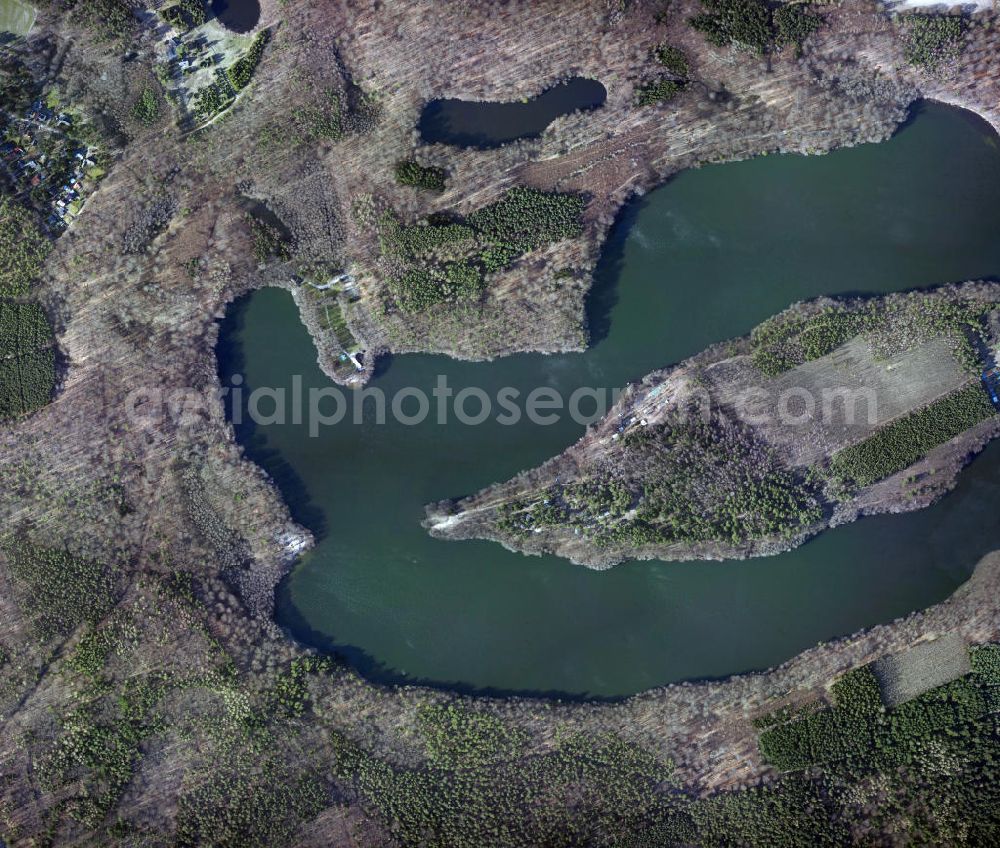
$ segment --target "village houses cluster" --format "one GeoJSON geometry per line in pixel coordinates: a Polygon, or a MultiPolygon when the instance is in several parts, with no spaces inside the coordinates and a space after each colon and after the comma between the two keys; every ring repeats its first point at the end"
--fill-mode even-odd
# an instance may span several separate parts
{"type": "Polygon", "coordinates": [[[12,118],[5,128],[3,141],[0,145],[0,176],[18,200],[36,209],[49,232],[54,234],[62,231],[81,211],[89,189],[100,175],[93,148],[71,137],[74,117],[64,112],[57,112],[41,100],[35,100],[22,117],[12,118]]]}

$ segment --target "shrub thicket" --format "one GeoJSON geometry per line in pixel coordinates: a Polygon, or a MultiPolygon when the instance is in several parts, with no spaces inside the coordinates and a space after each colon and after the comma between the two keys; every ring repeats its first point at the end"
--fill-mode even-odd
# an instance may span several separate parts
{"type": "Polygon", "coordinates": [[[408,312],[422,311],[434,305],[441,303],[475,299],[483,292],[483,273],[476,267],[463,262],[454,262],[439,267],[413,268],[390,281],[390,287],[402,309],[408,312]]]}
{"type": "Polygon", "coordinates": [[[184,788],[177,808],[177,824],[172,843],[180,848],[197,848],[201,846],[239,846],[243,848],[264,848],[292,844],[296,830],[303,822],[315,817],[328,804],[327,789],[318,775],[300,770],[295,763],[283,762],[272,756],[260,756],[251,749],[228,757],[224,767],[208,773],[203,781],[184,788]]]}
{"type": "Polygon", "coordinates": [[[687,79],[689,72],[689,64],[686,56],[682,50],[667,44],[662,44],[655,49],[654,54],[657,62],[677,78],[682,80],[687,79]]]}
{"type": "Polygon", "coordinates": [[[915,13],[906,15],[900,18],[904,31],[904,54],[907,61],[912,65],[931,71],[935,70],[942,62],[955,57],[961,52],[966,23],[961,16],[949,15],[939,15],[915,13]]]}
{"type": "Polygon", "coordinates": [[[417,732],[426,745],[427,760],[404,766],[378,756],[360,744],[336,732],[333,772],[403,844],[536,846],[553,844],[610,845],[632,848],[655,845],[762,846],[769,848],[831,848],[857,843],[859,833],[878,843],[884,833],[905,833],[907,845],[995,845],[1000,828],[1000,754],[996,734],[997,703],[991,698],[991,689],[974,675],[937,688],[891,711],[883,711],[874,677],[867,668],[851,672],[834,686],[834,706],[779,713],[760,736],[762,753],[779,769],[793,771],[753,788],[693,796],[672,785],[670,765],[659,762],[646,751],[611,734],[575,734],[556,726],[555,738],[536,751],[502,719],[455,704],[427,706],[419,712],[417,732]]]}
{"type": "Polygon", "coordinates": [[[111,609],[116,599],[115,571],[96,561],[75,556],[66,551],[36,546],[20,538],[5,540],[2,549],[9,562],[11,571],[17,582],[19,603],[41,638],[47,639],[56,636],[65,636],[83,622],[97,622],[111,609]]]}
{"type": "Polygon", "coordinates": [[[992,686],[1000,686],[1000,645],[994,644],[975,646],[970,653],[970,660],[972,669],[982,684],[992,686]]]}
{"type": "Polygon", "coordinates": [[[147,126],[155,124],[159,116],[159,101],[154,90],[150,87],[145,87],[137,100],[133,106],[132,111],[133,118],[140,123],[147,126]]]}
{"type": "Polygon", "coordinates": [[[0,301],[0,359],[13,358],[40,349],[51,346],[53,339],[51,327],[42,308],[35,303],[16,303],[0,301]]]}
{"type": "Polygon", "coordinates": [[[474,212],[467,218],[467,224],[495,243],[506,245],[520,253],[528,252],[549,243],[579,236],[582,232],[581,217],[585,204],[583,198],[575,194],[550,193],[522,187],[515,187],[507,192],[501,199],[474,212]]]}
{"type": "Polygon", "coordinates": [[[565,734],[550,751],[529,756],[524,750],[525,737],[495,717],[453,706],[424,708],[419,717],[419,729],[427,744],[429,761],[424,767],[402,768],[382,759],[341,735],[335,735],[335,774],[355,787],[363,803],[390,826],[403,845],[429,844],[476,848],[487,845],[522,846],[560,844],[593,844],[598,834],[638,832],[654,811],[669,809],[669,796],[657,791],[670,780],[672,766],[661,763],[644,750],[611,734],[565,734]],[[572,798],[586,798],[586,803],[566,803],[572,798]]]}
{"type": "Polygon", "coordinates": [[[1000,707],[992,688],[993,682],[977,672],[928,691],[888,711],[882,708],[876,680],[868,669],[855,670],[834,687],[836,702],[832,707],[771,725],[759,735],[759,745],[765,759],[782,771],[812,769],[813,781],[827,785],[892,785],[889,796],[874,802],[871,812],[848,805],[840,809],[835,818],[848,816],[860,825],[870,814],[877,821],[886,805],[900,804],[916,813],[913,833],[921,836],[913,844],[993,844],[1000,820],[996,815],[998,764],[993,715],[1000,707]],[[951,818],[928,812],[934,809],[963,809],[961,828],[964,837],[976,833],[975,839],[954,841],[950,836],[951,818]]]}
{"type": "MultiPolygon", "coordinates": [[[[342,99],[338,92],[332,89],[327,89],[316,98],[315,102],[300,108],[293,114],[293,121],[301,137],[313,141],[324,139],[335,142],[344,136],[344,119],[342,99]]],[[[287,132],[283,127],[278,133],[287,132]]]]}
{"type": "Polygon", "coordinates": [[[120,40],[131,38],[138,30],[139,21],[135,13],[138,7],[134,0],[49,0],[50,4],[63,11],[71,12],[74,17],[104,38],[120,40]]]}
{"type": "Polygon", "coordinates": [[[636,90],[636,100],[639,106],[647,106],[671,100],[675,96],[683,89],[683,83],[670,79],[662,79],[639,85],[636,90]]]}
{"type": "Polygon", "coordinates": [[[469,710],[454,704],[424,706],[418,713],[418,727],[429,757],[436,765],[450,767],[485,767],[500,759],[512,759],[523,748],[527,740],[524,733],[508,727],[501,719],[487,713],[469,710]]]}
{"type": "Polygon", "coordinates": [[[127,681],[115,698],[101,704],[100,690],[92,690],[91,699],[61,718],[59,734],[53,745],[38,763],[39,784],[50,792],[73,786],[77,793],[64,793],[63,809],[74,819],[90,829],[98,828],[116,805],[131,780],[141,758],[140,747],[143,740],[158,729],[155,708],[165,688],[161,675],[137,675],[127,681]]]}
{"type": "Polygon", "coordinates": [[[38,96],[39,86],[30,70],[16,57],[8,55],[0,58],[0,108],[11,114],[23,114],[33,100],[38,96]]]}
{"type": "Polygon", "coordinates": [[[32,284],[38,278],[43,262],[50,250],[50,244],[38,228],[31,213],[7,197],[0,199],[0,297],[15,297],[27,294],[32,284]]]}
{"type": "Polygon", "coordinates": [[[396,164],[394,172],[396,181],[401,184],[438,192],[443,191],[445,187],[446,172],[442,168],[422,165],[413,160],[403,160],[396,164]]]}
{"type": "Polygon", "coordinates": [[[735,544],[768,537],[787,537],[803,531],[823,515],[813,487],[784,468],[770,451],[757,444],[751,432],[737,423],[718,415],[705,422],[695,409],[677,409],[660,424],[640,428],[626,436],[613,451],[602,471],[576,483],[551,486],[529,497],[511,501],[501,509],[497,526],[519,537],[543,528],[572,528],[604,546],[624,545],[630,547],[656,543],[696,543],[712,541],[735,544]]]}
{"type": "Polygon", "coordinates": [[[857,717],[882,713],[883,706],[878,681],[872,669],[868,665],[853,670],[842,676],[832,685],[831,690],[837,709],[846,715],[857,717]]]}
{"type": "Polygon", "coordinates": [[[388,217],[383,223],[380,234],[382,248],[384,252],[408,258],[422,257],[456,248],[462,249],[476,241],[477,233],[471,226],[454,222],[428,223],[405,226],[388,217]]]}
{"type": "Polygon", "coordinates": [[[695,29],[703,33],[709,42],[720,47],[732,45],[763,55],[776,45],[793,44],[800,51],[805,40],[822,25],[822,18],[805,11],[805,3],[785,3],[776,7],[773,12],[764,0],[702,0],[704,12],[689,19],[689,24],[695,29]]]}
{"type": "Polygon", "coordinates": [[[227,77],[234,90],[239,91],[248,85],[262,57],[264,49],[270,37],[270,31],[265,29],[257,34],[247,52],[238,60],[226,70],[227,77]]]}
{"type": "Polygon", "coordinates": [[[410,262],[407,269],[390,281],[389,288],[401,309],[408,312],[422,311],[436,304],[479,298],[484,288],[484,274],[504,268],[520,255],[555,241],[578,236],[582,231],[581,217],[585,202],[579,195],[550,193],[519,187],[510,190],[499,200],[475,211],[462,222],[447,219],[404,227],[391,214],[382,217],[379,228],[382,251],[410,262]]]}
{"type": "Polygon", "coordinates": [[[290,257],[290,251],[285,239],[277,227],[270,223],[252,214],[247,214],[246,219],[250,228],[253,245],[253,255],[260,264],[274,258],[285,260],[290,257]]]}
{"type": "Polygon", "coordinates": [[[52,399],[55,383],[55,358],[53,349],[44,349],[25,353],[17,358],[1,363],[2,375],[0,379],[0,419],[20,416],[34,411],[48,404],[52,399]]]}
{"type": "Polygon", "coordinates": [[[761,54],[765,53],[771,44],[773,37],[770,15],[767,5],[761,0],[701,0],[705,11],[691,18],[689,22],[693,28],[703,33],[710,43],[722,47],[734,44],[761,54]]]}
{"type": "Polygon", "coordinates": [[[800,52],[803,44],[808,37],[822,26],[822,18],[807,11],[804,3],[791,2],[780,6],[772,12],[772,19],[777,43],[792,45],[800,52]]]}
{"type": "Polygon", "coordinates": [[[163,19],[178,29],[190,29],[204,24],[206,20],[206,0],[177,0],[179,1],[162,9],[159,13],[163,19]]]}
{"type": "Polygon", "coordinates": [[[200,120],[208,120],[228,106],[232,100],[232,96],[218,83],[213,83],[197,91],[194,100],[195,112],[200,120]]]}
{"type": "Polygon", "coordinates": [[[818,763],[862,757],[872,748],[874,729],[884,714],[877,678],[868,666],[850,671],[832,686],[835,703],[834,707],[776,717],[759,736],[759,745],[764,758],[779,769],[786,770],[802,769],[818,763]]]}

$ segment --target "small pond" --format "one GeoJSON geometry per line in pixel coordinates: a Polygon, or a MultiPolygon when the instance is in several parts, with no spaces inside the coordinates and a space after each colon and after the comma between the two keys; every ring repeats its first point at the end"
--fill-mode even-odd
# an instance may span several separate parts
{"type": "Polygon", "coordinates": [[[225,27],[234,32],[243,33],[251,31],[259,22],[261,11],[259,0],[212,0],[211,7],[211,12],[225,27]]]}
{"type": "Polygon", "coordinates": [[[560,117],[576,111],[597,108],[605,102],[607,93],[603,85],[597,81],[583,78],[574,78],[549,89],[537,97],[521,102],[479,102],[456,99],[443,99],[432,101],[425,106],[418,124],[422,141],[483,149],[495,148],[515,140],[540,136],[551,122],[560,117]]]}

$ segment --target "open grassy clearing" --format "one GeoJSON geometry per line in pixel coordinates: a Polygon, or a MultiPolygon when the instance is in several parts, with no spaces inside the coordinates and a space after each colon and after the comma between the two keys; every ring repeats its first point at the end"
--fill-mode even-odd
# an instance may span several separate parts
{"type": "Polygon", "coordinates": [[[878,681],[883,701],[890,708],[898,706],[936,687],[968,674],[971,670],[969,653],[965,642],[956,634],[945,634],[938,638],[919,643],[905,651],[884,656],[873,664],[872,669],[878,681]]]}
{"type": "Polygon", "coordinates": [[[0,32],[10,33],[23,37],[29,33],[35,21],[36,13],[34,7],[19,0],[0,0],[0,32]]]}
{"type": "Polygon", "coordinates": [[[199,124],[206,125],[228,109],[248,84],[261,58],[271,33],[264,30],[251,37],[234,34],[213,19],[165,39],[159,44],[163,61],[156,69],[161,81],[171,92],[171,96],[188,110],[199,124]]]}
{"type": "Polygon", "coordinates": [[[823,357],[803,363],[770,380],[756,381],[735,363],[726,361],[706,371],[715,397],[727,407],[737,406],[749,387],[762,389],[761,399],[747,406],[748,413],[762,416],[757,428],[760,437],[777,448],[795,464],[810,465],[827,458],[842,447],[865,438],[886,423],[929,403],[966,383],[969,378],[952,354],[953,341],[945,337],[936,338],[885,359],[877,357],[863,338],[856,337],[823,357]]]}

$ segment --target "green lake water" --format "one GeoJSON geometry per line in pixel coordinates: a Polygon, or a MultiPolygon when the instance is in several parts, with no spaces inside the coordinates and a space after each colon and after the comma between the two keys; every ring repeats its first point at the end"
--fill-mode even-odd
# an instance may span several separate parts
{"type": "MultiPolygon", "coordinates": [[[[300,640],[342,655],[373,680],[429,683],[471,690],[617,697],[678,680],[717,677],[778,664],[817,642],[892,619],[944,599],[968,577],[978,557],[999,545],[1000,445],[992,446],[964,472],[958,489],[922,513],[869,518],[829,532],[785,555],[739,562],[629,563],[598,573],[553,557],[522,557],[491,543],[432,540],[421,527],[425,503],[476,491],[560,452],[583,433],[567,416],[558,425],[406,425],[343,422],[310,439],[306,423],[236,428],[247,453],[279,483],[295,517],[320,539],[278,592],[278,619],[300,640]]],[[[429,393],[440,374],[455,388],[479,386],[493,396],[500,387],[552,386],[568,394],[577,386],[616,387],[748,329],[796,300],[828,293],[882,292],[1000,274],[1000,149],[991,130],[968,113],[929,103],[891,140],[818,157],[775,156],[686,172],[625,210],[606,247],[589,307],[595,343],[585,354],[519,355],[490,363],[462,363],[441,356],[408,355],[392,358],[372,383],[388,393],[413,385],[429,393]]],[[[315,364],[315,352],[288,293],[268,288],[235,304],[224,323],[219,348],[222,384],[243,373],[248,387],[286,387],[300,374],[305,388],[330,385],[315,364]]]]}

